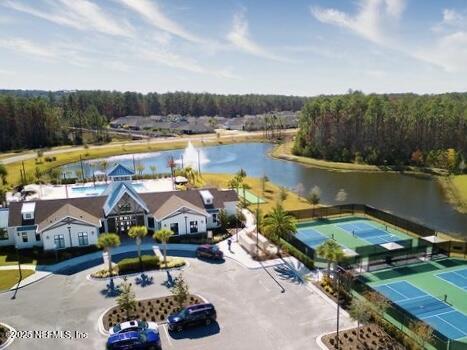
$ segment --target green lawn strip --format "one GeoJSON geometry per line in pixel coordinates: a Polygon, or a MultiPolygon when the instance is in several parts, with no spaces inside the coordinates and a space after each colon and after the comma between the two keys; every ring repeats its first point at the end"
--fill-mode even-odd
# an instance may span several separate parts
{"type": "MultiPolygon", "coordinates": [[[[19,280],[19,273],[17,269],[13,270],[0,270],[0,291],[7,290],[14,286],[19,280]]],[[[30,276],[36,272],[32,270],[22,270],[22,278],[24,279],[30,276]]]]}
{"type": "Polygon", "coordinates": [[[457,270],[464,268],[467,264],[463,266],[456,266],[448,268],[444,268],[435,262],[428,262],[411,266],[396,269],[399,273],[392,274],[398,277],[388,278],[384,277],[391,277],[390,270],[386,270],[375,273],[368,273],[364,276],[373,281],[368,284],[372,286],[390,283],[397,281],[406,281],[439,299],[442,299],[446,293],[448,297],[447,301],[455,308],[467,314],[467,303],[465,303],[466,294],[464,290],[436,276],[437,274],[457,270]],[[404,275],[404,270],[408,273],[404,275]]]}

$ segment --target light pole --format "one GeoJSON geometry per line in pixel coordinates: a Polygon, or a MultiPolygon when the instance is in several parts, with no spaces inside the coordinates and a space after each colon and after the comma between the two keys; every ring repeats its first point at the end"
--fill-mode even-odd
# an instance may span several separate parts
{"type": "Polygon", "coordinates": [[[339,340],[340,317],[340,286],[341,288],[340,273],[341,271],[345,271],[343,268],[336,263],[336,272],[337,292],[336,296],[337,300],[337,310],[336,331],[336,345],[337,345],[336,349],[340,349],[339,340]]]}

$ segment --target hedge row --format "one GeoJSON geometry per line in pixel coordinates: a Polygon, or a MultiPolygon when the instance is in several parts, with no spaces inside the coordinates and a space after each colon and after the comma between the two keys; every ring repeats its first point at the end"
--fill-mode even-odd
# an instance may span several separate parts
{"type": "MultiPolygon", "coordinates": [[[[119,273],[122,274],[134,272],[140,272],[141,268],[140,262],[138,257],[133,258],[127,258],[122,260],[117,264],[119,273]]],[[[140,258],[142,258],[143,268],[145,270],[151,270],[158,269],[160,265],[160,262],[158,257],[154,255],[144,255],[140,258]]]]}

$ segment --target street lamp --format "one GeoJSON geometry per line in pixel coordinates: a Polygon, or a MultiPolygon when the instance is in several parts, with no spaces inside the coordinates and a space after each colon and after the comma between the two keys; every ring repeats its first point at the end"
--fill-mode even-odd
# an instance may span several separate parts
{"type": "Polygon", "coordinates": [[[337,310],[336,331],[336,345],[337,345],[336,349],[340,349],[339,340],[340,317],[340,286],[341,288],[340,272],[345,272],[345,269],[340,266],[336,263],[336,272],[337,292],[336,296],[337,300],[337,310]]]}

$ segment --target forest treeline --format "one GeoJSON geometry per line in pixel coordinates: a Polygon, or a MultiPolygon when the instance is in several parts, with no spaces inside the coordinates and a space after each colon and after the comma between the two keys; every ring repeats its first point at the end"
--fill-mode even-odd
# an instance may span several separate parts
{"type": "Polygon", "coordinates": [[[293,148],[294,154],[334,161],[364,163],[378,165],[393,165],[400,166],[409,165],[435,167],[448,169],[453,172],[462,172],[465,168],[464,158],[467,154],[467,94],[456,93],[436,95],[425,95],[421,96],[412,94],[386,95],[367,95],[357,92],[345,95],[316,97],[310,100],[303,108],[299,125],[300,129],[293,148]]]}
{"type": "Polygon", "coordinates": [[[79,134],[73,135],[69,133],[69,127],[91,128],[103,132],[97,136],[99,142],[108,137],[105,132],[105,127],[110,120],[129,115],[164,115],[175,114],[197,116],[214,116],[235,117],[239,115],[258,114],[274,111],[296,111],[302,108],[305,101],[304,97],[273,95],[223,95],[204,93],[172,92],[162,94],[154,93],[143,94],[134,92],[96,91],[78,91],[70,92],[62,91],[50,92],[38,90],[0,90],[0,151],[14,149],[46,147],[74,142],[78,144],[82,142],[79,134]]]}

